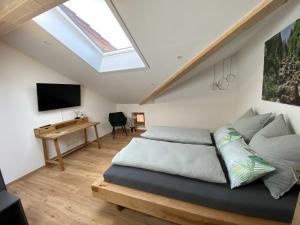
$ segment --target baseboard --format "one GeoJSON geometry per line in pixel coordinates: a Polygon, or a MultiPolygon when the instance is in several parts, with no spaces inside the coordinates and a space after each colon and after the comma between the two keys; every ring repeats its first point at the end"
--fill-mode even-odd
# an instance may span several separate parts
{"type": "MultiPolygon", "coordinates": [[[[9,189],[9,186],[16,182],[21,180],[40,170],[44,168],[45,167],[47,166],[45,165],[43,165],[29,172],[24,175],[23,175],[20,177],[10,182],[6,183],[6,185],[9,189]]],[[[101,136],[100,135],[100,139],[111,135],[111,132],[109,132],[105,134],[101,136]]],[[[66,152],[70,151],[71,150],[67,150],[66,152]]],[[[92,142],[94,142],[93,140],[92,142]]]]}

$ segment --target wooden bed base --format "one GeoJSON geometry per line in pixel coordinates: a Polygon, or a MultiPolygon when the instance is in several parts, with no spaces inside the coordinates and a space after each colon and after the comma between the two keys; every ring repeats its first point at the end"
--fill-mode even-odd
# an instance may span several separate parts
{"type": "MultiPolygon", "coordinates": [[[[228,225],[287,225],[288,223],[279,222],[242,215],[206,207],[178,200],[142,191],[114,184],[103,181],[103,179],[98,179],[92,186],[93,196],[117,205],[169,221],[180,224],[193,225],[221,224],[228,225]]],[[[300,195],[299,197],[292,225],[300,225],[300,195]]]]}

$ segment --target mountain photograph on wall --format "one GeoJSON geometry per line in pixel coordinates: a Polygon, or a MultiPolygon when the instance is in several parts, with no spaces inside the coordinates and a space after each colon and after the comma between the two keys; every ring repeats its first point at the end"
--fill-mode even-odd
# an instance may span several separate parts
{"type": "Polygon", "coordinates": [[[262,97],[263,100],[287,104],[300,106],[300,43],[300,18],[267,41],[265,43],[264,66],[262,97]]]}

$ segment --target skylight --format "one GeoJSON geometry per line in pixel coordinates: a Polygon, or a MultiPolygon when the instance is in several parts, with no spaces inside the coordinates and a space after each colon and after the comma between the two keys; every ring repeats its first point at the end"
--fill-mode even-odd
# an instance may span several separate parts
{"type": "MultiPolygon", "coordinates": [[[[145,65],[140,53],[135,48],[128,37],[129,33],[125,33],[121,25],[117,19],[107,3],[110,0],[69,0],[63,4],[36,17],[33,20],[39,25],[76,54],[99,72],[106,72],[130,69],[145,68],[145,65]]],[[[117,11],[115,14],[118,15],[117,11]]]]}
{"type": "Polygon", "coordinates": [[[112,48],[108,49],[101,49],[105,52],[123,49],[128,48],[132,48],[131,42],[130,42],[117,20],[104,0],[70,0],[63,4],[67,9],[61,7],[64,11],[78,26],[82,26],[80,23],[80,19],[86,23],[87,27],[79,27],[86,32],[91,32],[95,31],[106,40],[108,41],[112,48]],[[75,13],[70,15],[73,11],[75,13]]]}

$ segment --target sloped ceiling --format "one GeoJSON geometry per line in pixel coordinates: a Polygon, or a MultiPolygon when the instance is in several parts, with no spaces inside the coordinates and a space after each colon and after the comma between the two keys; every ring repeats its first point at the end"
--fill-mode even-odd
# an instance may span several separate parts
{"type": "Polygon", "coordinates": [[[106,73],[99,73],[92,68],[36,24],[32,20],[18,29],[2,37],[3,41],[16,48],[40,62],[62,74],[73,79],[86,86],[90,87],[109,99],[117,103],[137,103],[158,85],[165,80],[183,64],[197,53],[203,49],[214,39],[227,29],[242,16],[256,5],[261,0],[208,0],[112,0],[113,3],[146,60],[150,68],[106,73]]]}

